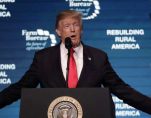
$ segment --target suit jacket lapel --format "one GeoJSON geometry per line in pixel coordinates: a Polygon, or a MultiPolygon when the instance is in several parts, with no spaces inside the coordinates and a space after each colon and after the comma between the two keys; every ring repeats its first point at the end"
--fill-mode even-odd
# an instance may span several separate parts
{"type": "Polygon", "coordinates": [[[64,77],[63,74],[61,66],[61,62],[60,51],[60,44],[57,45],[55,51],[56,49],[56,55],[51,56],[55,61],[56,67],[55,68],[57,69],[53,69],[57,71],[55,72],[51,72],[51,73],[56,75],[55,79],[54,77],[54,82],[55,80],[58,84],[59,82],[60,87],[66,87],[66,82],[64,77]]]}
{"type": "Polygon", "coordinates": [[[91,73],[92,66],[93,62],[92,63],[93,58],[90,54],[88,49],[86,45],[85,47],[83,44],[83,69],[82,69],[80,77],[78,83],[77,87],[81,87],[84,86],[82,87],[86,86],[87,82],[86,84],[89,74],[90,73],[91,73]]]}

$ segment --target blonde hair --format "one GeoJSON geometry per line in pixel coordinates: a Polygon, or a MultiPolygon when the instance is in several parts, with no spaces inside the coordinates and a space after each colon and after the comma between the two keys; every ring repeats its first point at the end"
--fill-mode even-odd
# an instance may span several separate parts
{"type": "Polygon", "coordinates": [[[81,13],[74,10],[65,10],[61,12],[57,15],[56,20],[55,28],[57,29],[59,24],[59,20],[60,21],[68,17],[74,18],[79,20],[82,28],[82,14],[81,13]]]}

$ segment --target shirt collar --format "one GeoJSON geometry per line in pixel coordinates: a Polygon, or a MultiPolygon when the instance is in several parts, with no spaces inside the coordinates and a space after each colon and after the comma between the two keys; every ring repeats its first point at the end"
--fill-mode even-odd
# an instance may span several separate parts
{"type": "Polygon", "coordinates": [[[64,43],[61,43],[60,48],[61,52],[63,55],[67,55],[68,51],[65,46],[64,43]]]}
{"type": "MultiPolygon", "coordinates": [[[[83,46],[80,42],[80,45],[78,47],[74,48],[73,48],[75,52],[76,55],[80,56],[79,53],[80,55],[82,51],[83,53],[83,46]]],[[[62,54],[67,55],[68,51],[66,48],[64,43],[61,43],[60,47],[62,54]]]]}

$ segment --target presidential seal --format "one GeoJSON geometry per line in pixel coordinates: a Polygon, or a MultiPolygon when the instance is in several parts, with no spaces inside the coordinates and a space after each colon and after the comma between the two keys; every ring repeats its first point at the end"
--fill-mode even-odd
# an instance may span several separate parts
{"type": "Polygon", "coordinates": [[[82,118],[83,114],[82,108],[79,102],[74,98],[67,96],[61,96],[63,97],[59,97],[52,101],[48,108],[48,113],[47,111],[48,117],[49,118],[82,118]]]}

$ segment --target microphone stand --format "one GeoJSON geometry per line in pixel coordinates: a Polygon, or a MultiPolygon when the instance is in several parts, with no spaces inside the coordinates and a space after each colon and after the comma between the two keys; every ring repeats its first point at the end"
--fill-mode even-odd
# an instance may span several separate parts
{"type": "Polygon", "coordinates": [[[69,70],[69,66],[70,62],[69,64],[70,58],[70,49],[72,48],[72,44],[71,39],[70,37],[66,37],[65,40],[65,46],[67,50],[68,48],[68,57],[67,62],[66,75],[66,85],[68,89],[68,80],[69,70]]]}
{"type": "Polygon", "coordinates": [[[68,52],[67,64],[66,73],[66,85],[68,89],[68,80],[69,70],[69,66],[70,54],[70,49],[69,47],[68,52]]]}

